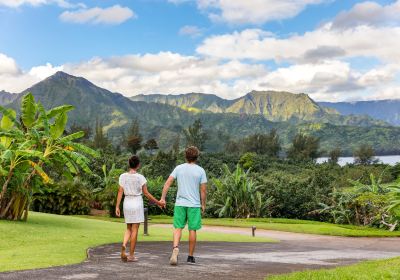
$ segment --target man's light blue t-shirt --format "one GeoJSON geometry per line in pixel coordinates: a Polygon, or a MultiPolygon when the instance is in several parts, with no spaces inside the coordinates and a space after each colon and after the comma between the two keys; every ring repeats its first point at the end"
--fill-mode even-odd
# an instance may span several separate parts
{"type": "Polygon", "coordinates": [[[201,207],[200,192],[200,184],[207,183],[207,179],[205,171],[203,168],[195,164],[183,163],[185,164],[178,165],[173,171],[170,176],[177,179],[178,188],[175,206],[194,207],[201,207]]]}

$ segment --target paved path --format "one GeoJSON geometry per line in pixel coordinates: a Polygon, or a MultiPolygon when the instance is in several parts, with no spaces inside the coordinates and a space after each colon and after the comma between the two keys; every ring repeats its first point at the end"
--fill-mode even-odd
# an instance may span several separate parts
{"type": "MultiPolygon", "coordinates": [[[[137,255],[141,260],[137,263],[122,263],[119,259],[119,252],[120,244],[114,244],[102,246],[89,250],[89,259],[82,264],[44,269],[6,273],[0,273],[0,279],[27,279],[31,280],[42,279],[186,279],[194,280],[199,279],[264,279],[265,276],[277,273],[286,273],[299,270],[324,268],[351,264],[362,260],[386,258],[400,256],[400,238],[351,238],[311,235],[263,230],[257,230],[257,236],[265,236],[280,240],[280,243],[240,243],[202,242],[198,244],[197,253],[197,265],[195,266],[185,264],[187,244],[182,244],[181,249],[180,265],[176,267],[169,266],[168,262],[171,246],[171,242],[151,242],[138,244],[137,255]]],[[[202,230],[215,232],[234,233],[248,235],[252,232],[248,229],[219,227],[207,227],[202,230]]]]}

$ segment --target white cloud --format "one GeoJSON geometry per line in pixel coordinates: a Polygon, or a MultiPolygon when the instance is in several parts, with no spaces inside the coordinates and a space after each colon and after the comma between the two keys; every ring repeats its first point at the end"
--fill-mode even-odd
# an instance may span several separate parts
{"type": "Polygon", "coordinates": [[[55,67],[48,63],[45,65],[37,66],[32,68],[28,71],[22,71],[13,58],[7,56],[7,55],[0,53],[0,90],[5,90],[9,92],[18,93],[26,89],[36,83],[44,79],[58,71],[64,70],[64,66],[59,66],[55,67]]]}
{"type": "Polygon", "coordinates": [[[394,3],[384,6],[372,1],[366,1],[368,2],[359,3],[354,6],[351,10],[340,13],[333,21],[333,28],[347,28],[360,25],[371,25],[375,26],[384,25],[391,25],[400,23],[400,1],[395,1],[394,3]]]}
{"type": "Polygon", "coordinates": [[[114,57],[107,59],[95,58],[87,62],[76,64],[65,65],[65,70],[73,74],[83,76],[99,85],[114,91],[120,92],[126,95],[132,95],[142,93],[168,93],[172,94],[192,92],[205,92],[216,93],[223,97],[233,98],[243,94],[241,90],[234,90],[237,80],[254,79],[268,73],[263,65],[251,64],[247,64],[236,61],[223,62],[213,59],[204,59],[192,56],[183,56],[179,54],[168,52],[161,52],[157,54],[133,55],[118,57],[114,57]]]}
{"type": "Polygon", "coordinates": [[[42,80],[54,74],[58,71],[62,71],[64,70],[64,66],[53,66],[49,63],[45,63],[47,64],[40,66],[32,67],[28,74],[31,76],[39,79],[42,80]]]}
{"type": "MultiPolygon", "coordinates": [[[[330,29],[330,23],[320,28],[302,35],[293,35],[287,38],[278,38],[271,34],[259,29],[248,29],[241,32],[235,32],[231,34],[212,36],[208,38],[197,48],[197,52],[203,55],[220,58],[235,59],[274,60],[278,62],[284,61],[295,62],[299,63],[307,59],[307,56],[318,48],[324,47],[325,49],[336,50],[333,57],[375,57],[384,61],[396,61],[400,63],[400,39],[400,27],[376,27],[363,25],[348,29],[342,30],[330,29]]],[[[326,52],[328,59],[332,58],[332,52],[326,52]]],[[[319,57],[320,60],[325,57],[319,57]]]]}
{"type": "Polygon", "coordinates": [[[198,53],[204,56],[219,59],[229,59],[242,60],[249,59],[254,62],[272,60],[278,63],[288,62],[293,65],[279,68],[252,82],[254,88],[265,89],[285,90],[310,93],[315,99],[336,101],[349,99],[400,98],[398,84],[400,73],[400,20],[398,16],[400,10],[400,0],[391,4],[383,6],[373,2],[366,2],[358,4],[348,11],[341,13],[330,22],[325,23],[314,30],[300,34],[292,34],[287,37],[279,37],[272,33],[261,29],[247,29],[229,34],[215,35],[205,39],[197,49],[198,53]],[[366,59],[363,70],[352,69],[351,58],[366,59]],[[378,65],[367,63],[370,58],[377,59],[378,65]]]}
{"type": "Polygon", "coordinates": [[[98,24],[106,24],[115,25],[120,24],[126,21],[131,18],[135,18],[136,16],[134,12],[128,7],[123,7],[119,5],[115,5],[107,8],[102,8],[98,7],[81,9],[74,11],[65,11],[59,16],[62,21],[81,24],[85,23],[98,24]]]}
{"type": "Polygon", "coordinates": [[[197,37],[202,35],[203,29],[198,27],[199,26],[187,25],[185,26],[184,26],[179,30],[179,34],[182,35],[186,36],[197,37]]]}
{"type": "Polygon", "coordinates": [[[20,71],[17,64],[13,58],[9,57],[4,54],[0,53],[0,75],[14,75],[19,73],[20,71]]]}
{"type": "Polygon", "coordinates": [[[15,8],[25,5],[37,6],[55,4],[63,8],[76,8],[78,7],[83,8],[86,6],[82,3],[73,4],[66,0],[0,0],[0,6],[4,6],[8,7],[15,8]]]}
{"type": "Polygon", "coordinates": [[[291,18],[300,13],[307,5],[318,4],[323,2],[327,2],[327,0],[245,0],[247,1],[239,0],[197,0],[198,8],[207,12],[211,20],[225,22],[232,24],[261,24],[266,22],[291,18]]]}
{"type": "Polygon", "coordinates": [[[195,92],[213,93],[225,98],[233,99],[253,90],[271,90],[290,91],[295,93],[304,92],[310,94],[314,99],[331,101],[363,99],[380,98],[398,98],[399,87],[396,81],[400,70],[398,64],[383,65],[363,72],[352,69],[350,63],[337,60],[328,60],[316,63],[307,63],[282,67],[269,72],[263,64],[246,63],[235,60],[224,61],[212,58],[202,58],[194,56],[186,56],[169,52],[161,52],[156,54],[130,55],[106,58],[96,58],[78,63],[70,63],[58,66],[48,64],[34,67],[27,71],[21,71],[13,59],[4,55],[0,55],[0,89],[12,92],[19,92],[60,70],[64,71],[73,75],[84,77],[98,85],[115,92],[119,92],[127,96],[142,93],[148,94],[157,93],[164,93],[173,94],[195,92]]]}

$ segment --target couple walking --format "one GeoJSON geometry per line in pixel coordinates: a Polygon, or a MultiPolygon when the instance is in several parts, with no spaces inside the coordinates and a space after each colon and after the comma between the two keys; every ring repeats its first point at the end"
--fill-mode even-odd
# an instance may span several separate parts
{"type": "Polygon", "coordinates": [[[159,201],[150,194],[147,187],[147,181],[145,177],[137,172],[140,167],[140,159],[136,156],[132,156],[129,160],[129,164],[130,170],[119,177],[119,189],[117,198],[116,215],[120,217],[120,204],[123,193],[125,196],[123,210],[127,228],[125,233],[121,251],[121,260],[132,262],[138,261],[134,253],[137,240],[139,226],[144,220],[144,211],[142,193],[151,201],[161,207],[166,207],[166,203],[165,199],[168,191],[174,180],[177,180],[178,188],[174,210],[173,223],[174,228],[173,237],[173,246],[170,261],[171,265],[178,265],[179,244],[181,239],[182,232],[187,222],[189,231],[189,254],[187,260],[188,264],[195,264],[194,252],[196,243],[196,231],[201,228],[201,217],[205,210],[206,200],[206,188],[207,178],[204,169],[196,164],[199,155],[199,151],[196,147],[192,146],[185,150],[186,163],[179,165],[174,169],[164,185],[161,198],[159,201]],[[130,253],[128,257],[126,254],[126,245],[130,239],[130,253]]]}

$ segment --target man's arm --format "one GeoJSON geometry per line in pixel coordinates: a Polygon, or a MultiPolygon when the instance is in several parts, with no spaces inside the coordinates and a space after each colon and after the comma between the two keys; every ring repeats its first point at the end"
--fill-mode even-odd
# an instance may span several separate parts
{"type": "Polygon", "coordinates": [[[160,201],[162,204],[163,202],[165,206],[166,201],[165,201],[167,193],[168,193],[168,191],[172,184],[174,180],[174,177],[173,176],[169,176],[169,177],[165,183],[163,188],[162,195],[160,201]]]}
{"type": "Polygon", "coordinates": [[[124,191],[122,187],[120,186],[118,191],[117,200],[116,206],[115,213],[117,217],[120,217],[120,203],[122,199],[122,195],[124,191]]]}
{"type": "Polygon", "coordinates": [[[207,185],[206,183],[202,183],[200,187],[201,197],[201,205],[202,211],[204,214],[206,207],[207,190],[207,185]]]}

